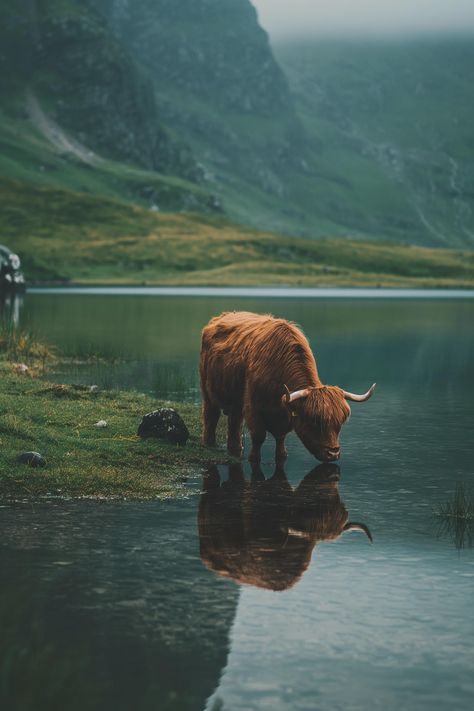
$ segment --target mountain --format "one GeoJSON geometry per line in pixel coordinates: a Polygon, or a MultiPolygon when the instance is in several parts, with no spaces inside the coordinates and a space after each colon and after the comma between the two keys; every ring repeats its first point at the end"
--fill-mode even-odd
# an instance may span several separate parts
{"type": "Polygon", "coordinates": [[[0,135],[1,147],[0,170],[5,175],[142,200],[174,209],[199,207],[213,209],[213,199],[209,192],[200,188],[202,173],[189,147],[175,138],[160,119],[152,81],[117,38],[103,17],[93,6],[79,0],[20,0],[13,5],[4,0],[0,0],[0,92],[1,96],[0,135]]]}
{"type": "Polygon", "coordinates": [[[199,174],[187,149],[173,141],[164,125],[159,120],[152,82],[143,72],[133,58],[117,40],[100,14],[83,2],[58,0],[21,0],[6,11],[2,0],[4,19],[2,35],[10,40],[1,56],[3,82],[14,80],[20,91],[26,88],[44,103],[47,113],[61,126],[103,156],[139,165],[144,168],[166,173],[172,172],[185,178],[196,179],[199,174]]]}
{"type": "Polygon", "coordinates": [[[290,175],[304,171],[305,141],[286,77],[274,57],[267,35],[259,25],[255,9],[249,0],[143,0],[139,3],[128,0],[100,0],[99,6],[120,40],[147,71],[154,84],[161,117],[193,151],[204,171],[207,185],[218,195],[232,218],[257,226],[278,229],[294,228],[296,223],[292,216],[298,213],[298,193],[293,191],[290,175]]]}
{"type": "Polygon", "coordinates": [[[288,77],[308,139],[318,150],[310,168],[314,171],[313,189],[319,217],[335,221],[349,233],[378,239],[438,246],[474,246],[474,135],[472,117],[474,110],[474,85],[472,81],[474,62],[474,43],[471,38],[434,38],[422,40],[383,42],[318,41],[278,46],[276,54],[288,77]]]}
{"type": "MultiPolygon", "coordinates": [[[[245,211],[232,206],[241,198],[255,200],[254,190],[262,194],[262,204],[270,194],[269,211],[274,197],[284,193],[282,175],[296,159],[300,129],[285,76],[274,59],[266,34],[258,25],[256,13],[249,0],[145,0],[136,3],[119,0],[21,0],[12,7],[6,0],[0,0],[2,93],[4,147],[2,173],[8,175],[12,165],[5,166],[5,156],[16,164],[14,177],[22,177],[29,155],[18,156],[18,142],[28,146],[32,126],[54,150],[51,159],[41,161],[42,171],[67,180],[54,159],[59,152],[94,170],[94,178],[104,170],[104,161],[113,161],[189,181],[206,193],[207,198],[190,186],[182,208],[220,209],[220,197],[229,203],[229,214],[244,218],[245,211]],[[12,122],[26,121],[22,127],[16,126],[17,143],[12,122]]],[[[172,185],[171,196],[149,184],[152,176],[144,176],[143,182],[135,174],[135,186],[120,175],[117,195],[142,200],[167,208],[177,207],[176,185],[172,185]]],[[[79,179],[70,187],[83,188],[84,180],[79,179]]],[[[105,177],[103,181],[110,186],[116,182],[105,177]]]]}
{"type": "Polygon", "coordinates": [[[93,6],[101,8],[116,33],[141,64],[149,70],[160,100],[176,94],[192,97],[203,105],[231,111],[238,115],[259,115],[272,117],[275,111],[282,112],[288,119],[293,110],[287,80],[273,56],[266,33],[258,24],[256,12],[249,0],[145,0],[92,0],[93,6]]]}
{"type": "Polygon", "coordinates": [[[305,237],[373,240],[431,246],[474,247],[473,189],[474,141],[471,125],[474,97],[470,68],[474,65],[474,43],[468,38],[376,43],[320,40],[271,46],[250,0],[16,0],[0,0],[0,176],[135,202],[155,210],[223,212],[232,220],[256,228],[305,237]]]}

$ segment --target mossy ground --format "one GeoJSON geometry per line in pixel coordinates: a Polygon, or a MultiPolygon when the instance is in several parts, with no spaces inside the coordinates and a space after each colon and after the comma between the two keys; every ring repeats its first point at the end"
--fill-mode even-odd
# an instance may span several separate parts
{"type": "Polygon", "coordinates": [[[177,447],[154,439],[142,440],[136,434],[142,415],[165,404],[146,395],[132,392],[106,391],[91,393],[89,387],[52,384],[40,379],[16,372],[12,363],[2,361],[0,365],[0,497],[21,499],[45,496],[125,498],[143,499],[167,497],[185,493],[183,482],[208,462],[223,462],[228,460],[224,449],[210,450],[200,445],[200,409],[196,405],[165,402],[167,406],[175,407],[184,419],[191,434],[186,447],[177,447]],[[45,468],[33,468],[18,462],[18,455],[26,451],[39,451],[48,462],[45,468]],[[106,419],[108,426],[103,429],[95,428],[95,422],[106,419]]]}

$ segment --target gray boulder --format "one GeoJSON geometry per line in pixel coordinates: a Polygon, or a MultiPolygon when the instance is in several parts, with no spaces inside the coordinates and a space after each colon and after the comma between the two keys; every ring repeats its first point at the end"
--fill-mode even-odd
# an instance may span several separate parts
{"type": "Polygon", "coordinates": [[[46,462],[42,455],[37,452],[26,452],[19,455],[18,460],[19,462],[30,466],[35,468],[40,467],[46,467],[46,462]]]}

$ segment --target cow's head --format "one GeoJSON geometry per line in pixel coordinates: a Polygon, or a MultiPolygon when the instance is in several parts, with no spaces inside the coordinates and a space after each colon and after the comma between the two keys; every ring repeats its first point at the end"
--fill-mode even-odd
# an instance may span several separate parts
{"type": "Polygon", "coordinates": [[[376,385],[375,382],[364,395],[357,395],[346,391],[338,387],[320,385],[292,392],[285,386],[285,392],[282,399],[284,404],[288,409],[290,416],[294,418],[293,425],[294,430],[305,446],[318,460],[325,462],[334,461],[339,458],[341,450],[339,439],[340,430],[350,414],[350,408],[347,401],[363,402],[369,399],[373,393],[376,385]]]}

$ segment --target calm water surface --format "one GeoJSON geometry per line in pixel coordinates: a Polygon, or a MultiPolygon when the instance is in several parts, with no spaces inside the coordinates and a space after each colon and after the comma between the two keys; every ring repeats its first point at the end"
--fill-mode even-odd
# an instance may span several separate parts
{"type": "Polygon", "coordinates": [[[473,299],[264,298],[223,295],[199,296],[72,294],[28,294],[17,314],[19,321],[68,353],[100,357],[58,377],[142,389],[163,396],[197,397],[196,368],[201,327],[221,310],[242,309],[273,313],[299,322],[311,341],[323,381],[360,391],[376,380],[379,386],[371,402],[355,405],[342,434],[343,455],[338,466],[318,467],[296,438],[289,437],[289,458],[284,471],[274,471],[271,442],[266,444],[262,469],[251,471],[249,464],[197,472],[182,500],[146,503],[49,502],[0,507],[2,584],[0,590],[0,707],[7,709],[152,709],[267,710],[471,709],[474,697],[473,606],[474,556],[468,529],[463,542],[453,529],[440,529],[432,508],[452,497],[458,481],[474,490],[472,457],[474,364],[473,299]],[[339,535],[347,519],[369,527],[373,545],[361,529],[339,535]],[[113,367],[101,363],[100,356],[119,356],[113,367]]]}

